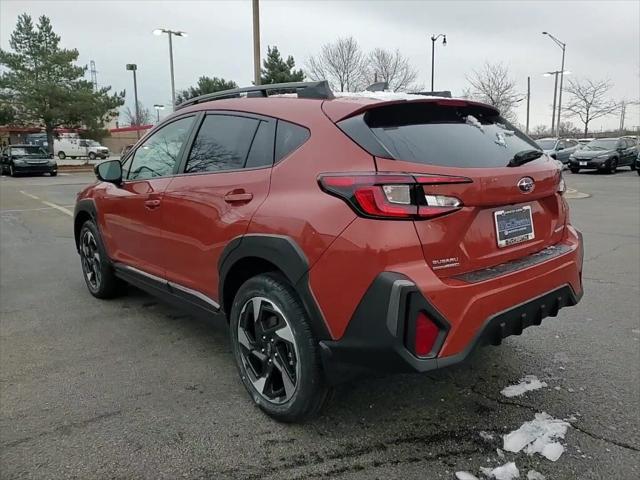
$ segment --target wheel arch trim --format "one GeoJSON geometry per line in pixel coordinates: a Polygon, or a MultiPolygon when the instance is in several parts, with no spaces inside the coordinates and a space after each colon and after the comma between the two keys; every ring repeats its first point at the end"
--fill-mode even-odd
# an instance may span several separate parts
{"type": "Polygon", "coordinates": [[[228,276],[238,262],[247,258],[258,258],[266,261],[276,266],[288,280],[296,291],[310,319],[312,330],[317,340],[332,339],[326,321],[310,288],[308,275],[309,269],[308,259],[298,244],[290,237],[282,235],[268,234],[248,234],[239,236],[230,241],[224,249],[218,261],[219,281],[218,290],[221,307],[228,314],[230,310],[230,305],[225,305],[225,284],[228,276]]]}

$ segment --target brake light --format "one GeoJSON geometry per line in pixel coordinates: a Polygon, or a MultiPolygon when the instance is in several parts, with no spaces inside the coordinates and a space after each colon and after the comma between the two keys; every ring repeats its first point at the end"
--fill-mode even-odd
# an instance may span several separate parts
{"type": "Polygon", "coordinates": [[[318,180],[321,188],[326,192],[344,200],[360,215],[372,218],[397,219],[425,219],[437,217],[459,210],[463,205],[461,200],[455,197],[429,192],[429,186],[444,184],[471,183],[470,179],[463,177],[435,175],[422,175],[379,173],[357,173],[352,175],[332,174],[322,174],[318,180]]]}
{"type": "Polygon", "coordinates": [[[416,318],[415,329],[414,351],[417,356],[422,357],[426,357],[431,353],[439,333],[439,328],[424,312],[420,312],[416,318]]]}

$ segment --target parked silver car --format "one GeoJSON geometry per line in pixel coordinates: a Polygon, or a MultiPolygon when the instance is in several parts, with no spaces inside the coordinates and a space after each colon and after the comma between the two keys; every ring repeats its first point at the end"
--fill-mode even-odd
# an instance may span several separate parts
{"type": "Polygon", "coordinates": [[[544,152],[551,157],[560,161],[565,165],[569,163],[569,158],[579,147],[578,141],[574,139],[552,138],[545,138],[537,140],[537,143],[544,152]]]}

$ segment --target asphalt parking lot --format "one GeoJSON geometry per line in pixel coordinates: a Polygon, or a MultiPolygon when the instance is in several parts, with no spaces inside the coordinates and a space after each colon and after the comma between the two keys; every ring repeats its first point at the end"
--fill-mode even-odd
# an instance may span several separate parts
{"type": "Polygon", "coordinates": [[[109,302],[92,298],[85,287],[73,241],[71,213],[76,192],[93,178],[89,173],[32,178],[0,178],[0,472],[2,478],[211,478],[453,479],[455,471],[479,472],[479,467],[494,467],[514,460],[524,479],[529,469],[542,473],[548,479],[639,479],[640,473],[640,177],[626,168],[614,176],[591,173],[565,174],[569,186],[591,197],[570,200],[573,221],[585,237],[585,296],[580,304],[495,347],[480,349],[466,364],[429,374],[369,379],[340,388],[328,409],[320,418],[303,425],[282,425],[271,420],[253,406],[236,374],[224,319],[193,318],[133,288],[123,297],[109,302]],[[563,441],[565,452],[556,462],[524,453],[501,453],[502,437],[531,419],[540,411],[571,424],[563,441]],[[511,399],[502,395],[501,390],[526,375],[535,375],[548,386],[511,399]]]}

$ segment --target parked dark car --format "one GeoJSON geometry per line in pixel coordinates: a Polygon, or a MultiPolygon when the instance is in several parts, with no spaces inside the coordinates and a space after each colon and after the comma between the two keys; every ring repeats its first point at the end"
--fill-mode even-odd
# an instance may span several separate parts
{"type": "Polygon", "coordinates": [[[56,162],[48,152],[40,146],[34,145],[21,144],[19,145],[11,145],[4,148],[0,157],[0,170],[3,175],[7,173],[13,176],[20,174],[37,174],[48,173],[52,176],[56,176],[58,167],[56,162]]]}
{"type": "Polygon", "coordinates": [[[552,158],[559,160],[565,165],[568,163],[570,155],[579,149],[579,145],[578,141],[573,139],[551,138],[543,138],[545,139],[540,139],[536,142],[544,152],[552,158]]]}
{"type": "Polygon", "coordinates": [[[639,176],[640,176],[640,151],[638,151],[635,162],[635,169],[639,176]]]}
{"type": "Polygon", "coordinates": [[[569,162],[569,167],[572,173],[577,173],[582,169],[596,169],[602,172],[611,173],[615,173],[618,167],[625,166],[629,166],[633,171],[636,167],[635,162],[635,158],[637,154],[637,148],[635,140],[628,138],[603,138],[601,139],[596,139],[586,145],[580,150],[571,155],[569,162]]]}

